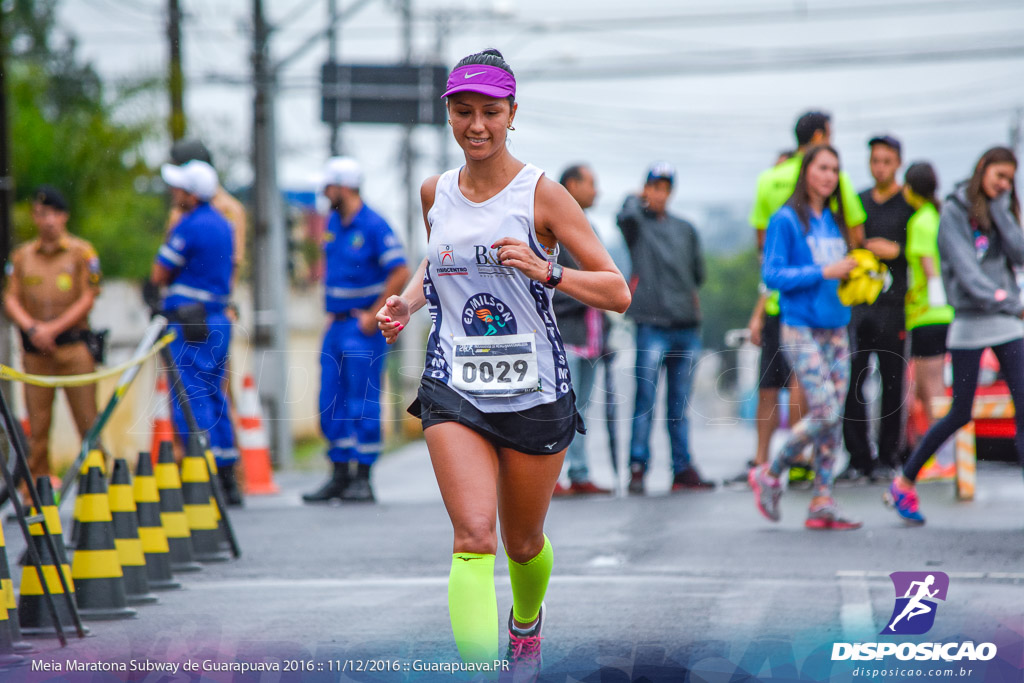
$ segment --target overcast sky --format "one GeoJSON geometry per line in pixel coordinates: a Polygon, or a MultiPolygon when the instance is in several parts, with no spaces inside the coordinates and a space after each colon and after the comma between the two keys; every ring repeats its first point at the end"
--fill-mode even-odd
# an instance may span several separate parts
{"type": "MultiPolygon", "coordinates": [[[[936,164],[944,190],[967,174],[986,147],[1007,142],[1017,108],[1024,107],[1024,0],[654,0],[627,2],[603,0],[479,0],[415,0],[415,57],[426,59],[436,54],[436,13],[458,8],[442,58],[448,66],[464,55],[489,46],[500,48],[519,75],[517,129],[512,135],[512,153],[557,177],[567,163],[586,160],[596,169],[601,193],[593,217],[605,233],[625,193],[638,189],[650,161],[664,159],[678,166],[679,180],[672,208],[699,220],[705,204],[726,203],[748,210],[758,172],[772,163],[778,151],[794,146],[792,127],[798,112],[820,107],[833,113],[834,140],[858,188],[868,184],[866,139],[885,131],[903,139],[906,161],[926,159],[936,164]]],[[[225,77],[244,81],[250,72],[250,0],[180,0],[187,16],[183,28],[187,115],[191,129],[231,153],[228,184],[248,182],[252,86],[215,83],[225,77]]],[[[109,79],[166,73],[165,0],[62,0],[61,26],[78,36],[81,54],[109,79]]],[[[319,69],[328,52],[322,41],[283,71],[278,109],[281,185],[298,188],[314,175],[327,156],[328,129],[320,122],[319,69]]],[[[382,126],[354,125],[344,127],[345,148],[365,165],[367,198],[400,228],[403,214],[398,130],[382,126]]],[[[339,51],[343,62],[390,63],[401,57],[399,18],[393,0],[372,0],[341,27],[339,51]]],[[[286,55],[326,24],[328,0],[263,0],[272,23],[281,23],[272,43],[275,57],[286,55]]],[[[426,127],[417,134],[417,180],[438,171],[440,135],[426,127]]],[[[445,138],[452,166],[461,161],[461,154],[450,135],[445,138]]],[[[336,0],[346,9],[357,0],[336,0]]],[[[166,112],[164,99],[151,103],[166,112]]]]}

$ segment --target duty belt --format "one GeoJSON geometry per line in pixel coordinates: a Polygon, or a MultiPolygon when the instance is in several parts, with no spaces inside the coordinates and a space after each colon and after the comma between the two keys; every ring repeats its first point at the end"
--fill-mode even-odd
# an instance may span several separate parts
{"type": "MultiPolygon", "coordinates": [[[[82,342],[90,342],[93,334],[91,330],[83,328],[66,330],[55,337],[54,343],[58,346],[64,346],[82,342]]],[[[42,351],[33,345],[27,333],[23,330],[19,330],[24,350],[27,353],[42,353],[42,351]]]]}
{"type": "Polygon", "coordinates": [[[228,295],[219,295],[209,291],[193,287],[183,284],[176,284],[169,285],[167,292],[167,296],[177,295],[182,296],[205,303],[215,303],[225,305],[229,304],[230,298],[228,295]]]}

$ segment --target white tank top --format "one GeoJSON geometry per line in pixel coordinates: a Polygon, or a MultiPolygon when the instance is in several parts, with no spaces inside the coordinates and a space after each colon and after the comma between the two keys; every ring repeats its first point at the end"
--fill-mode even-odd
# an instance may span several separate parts
{"type": "Polygon", "coordinates": [[[551,307],[551,290],[513,268],[499,265],[493,243],[504,236],[527,242],[540,257],[554,262],[558,249],[547,249],[537,240],[534,224],[535,190],[544,172],[527,163],[506,187],[485,202],[470,202],[458,188],[459,168],[445,172],[438,180],[433,206],[426,216],[431,229],[427,247],[427,266],[423,285],[432,321],[427,349],[424,376],[444,382],[483,412],[515,412],[555,401],[570,392],[571,384],[564,348],[551,307]]]}

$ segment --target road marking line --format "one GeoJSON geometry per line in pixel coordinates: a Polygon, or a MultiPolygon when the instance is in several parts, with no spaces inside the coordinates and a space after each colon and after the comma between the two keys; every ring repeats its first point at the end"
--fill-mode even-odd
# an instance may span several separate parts
{"type": "Polygon", "coordinates": [[[842,604],[840,608],[840,621],[844,636],[848,640],[857,640],[871,635],[875,631],[871,599],[866,577],[862,576],[839,576],[839,584],[842,604]]]}
{"type": "MultiPolygon", "coordinates": [[[[1018,572],[944,572],[952,579],[973,581],[974,580],[1019,581],[1024,581],[1024,573],[1018,572]]],[[[890,572],[851,570],[841,570],[836,572],[836,576],[841,579],[846,578],[857,578],[888,579],[890,572]]]]}

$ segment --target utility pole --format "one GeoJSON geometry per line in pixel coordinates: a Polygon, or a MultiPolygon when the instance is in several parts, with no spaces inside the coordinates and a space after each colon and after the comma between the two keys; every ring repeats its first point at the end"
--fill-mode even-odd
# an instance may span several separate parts
{"type": "MultiPolygon", "coordinates": [[[[434,56],[436,64],[444,64],[447,40],[451,26],[451,16],[448,10],[442,9],[435,16],[435,39],[434,56]]],[[[449,169],[450,164],[448,152],[451,132],[447,125],[438,126],[439,137],[438,164],[438,172],[442,173],[449,169]]]]}
{"type": "Polygon", "coordinates": [[[1014,112],[1010,127],[1009,142],[1010,148],[1019,156],[1021,152],[1021,145],[1024,140],[1024,107],[1017,107],[1014,112]]]}
{"type": "Polygon", "coordinates": [[[289,286],[287,279],[287,257],[288,249],[276,172],[275,99],[277,85],[276,71],[270,63],[269,44],[271,29],[266,22],[262,0],[253,0],[254,43],[252,56],[254,89],[253,120],[253,221],[254,247],[252,280],[254,309],[253,353],[258,373],[261,398],[268,411],[273,452],[277,465],[288,468],[292,462],[292,446],[290,418],[287,400],[287,353],[288,325],[286,304],[289,286]]]}
{"type": "MultiPolygon", "coordinates": [[[[327,33],[328,51],[328,63],[333,64],[338,64],[338,52],[337,48],[338,34],[337,26],[338,22],[338,0],[327,0],[328,6],[328,29],[327,33]]],[[[340,136],[340,121],[335,121],[331,127],[329,147],[331,156],[336,156],[340,155],[342,147],[340,136]]]]}
{"type": "MultiPolygon", "coordinates": [[[[404,124],[404,132],[402,148],[403,176],[403,182],[405,189],[405,205],[406,245],[411,251],[415,243],[416,206],[413,201],[415,151],[413,147],[414,123],[404,124]]],[[[412,0],[401,0],[400,8],[402,28],[403,63],[411,66],[413,61],[412,8],[412,0]]]]}
{"type": "MultiPolygon", "coordinates": [[[[10,139],[8,122],[7,71],[8,48],[10,41],[5,31],[4,20],[4,12],[0,10],[0,270],[5,268],[10,255],[13,228],[12,215],[14,183],[11,171],[10,146],[10,139]]],[[[4,315],[4,324],[0,324],[0,363],[10,366],[12,362],[11,326],[4,315]]],[[[10,399],[13,383],[4,383],[3,391],[10,399]]]]}
{"type": "Polygon", "coordinates": [[[184,80],[181,56],[181,12],[179,0],[168,0],[168,17],[167,32],[169,51],[169,85],[170,105],[169,132],[172,140],[177,141],[184,137],[186,126],[183,101],[184,80]]]}

